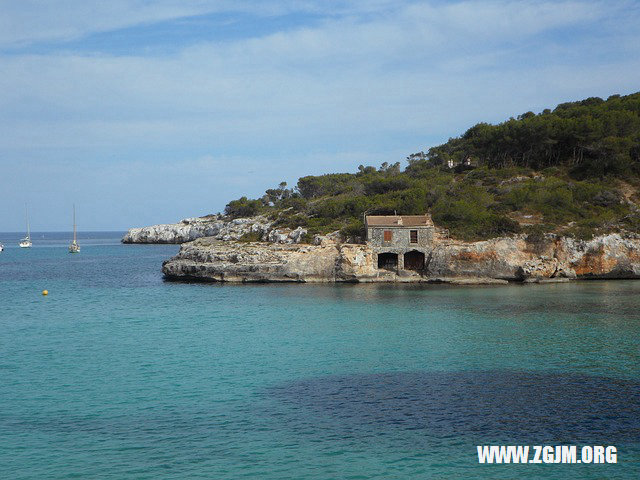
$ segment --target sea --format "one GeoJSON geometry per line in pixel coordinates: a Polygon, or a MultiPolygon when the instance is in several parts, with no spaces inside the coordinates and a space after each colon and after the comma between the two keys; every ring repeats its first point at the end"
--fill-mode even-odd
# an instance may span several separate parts
{"type": "Polygon", "coordinates": [[[160,264],[179,251],[176,245],[121,245],[122,232],[79,232],[80,254],[67,253],[71,233],[34,233],[32,249],[18,249],[19,234],[0,234],[5,250],[0,255],[0,479],[640,479],[640,281],[590,281],[562,284],[457,287],[441,285],[190,284],[164,281],[160,264]],[[615,446],[617,463],[480,464],[477,446],[525,446],[543,446],[576,446],[579,460],[583,447],[615,446]]]}

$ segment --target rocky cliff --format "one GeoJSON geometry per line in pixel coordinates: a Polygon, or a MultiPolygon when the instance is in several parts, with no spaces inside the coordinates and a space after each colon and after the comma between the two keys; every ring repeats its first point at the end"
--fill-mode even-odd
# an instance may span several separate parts
{"type": "Polygon", "coordinates": [[[212,215],[210,216],[184,219],[180,223],[156,225],[139,228],[131,228],[122,239],[123,243],[176,244],[188,242],[203,237],[211,237],[215,239],[225,241],[238,240],[250,234],[264,241],[275,243],[298,243],[307,232],[302,227],[294,230],[273,228],[273,222],[262,216],[247,218],[241,218],[230,220],[220,215],[212,215]]]}
{"type": "Polygon", "coordinates": [[[595,238],[589,241],[579,241],[571,238],[548,235],[533,242],[522,236],[499,238],[481,242],[458,242],[441,240],[436,243],[426,259],[425,269],[420,272],[405,271],[397,272],[377,268],[377,255],[366,245],[340,243],[335,239],[319,238],[316,245],[225,242],[215,238],[204,238],[182,245],[178,255],[163,263],[163,272],[168,279],[241,282],[422,282],[487,283],[564,281],[580,278],[640,278],[640,238],[612,234],[595,238]]]}

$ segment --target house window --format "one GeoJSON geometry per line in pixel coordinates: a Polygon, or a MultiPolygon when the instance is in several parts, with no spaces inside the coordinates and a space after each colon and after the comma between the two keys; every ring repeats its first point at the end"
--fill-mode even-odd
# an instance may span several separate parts
{"type": "Polygon", "coordinates": [[[416,230],[410,230],[410,243],[418,243],[418,231],[416,230]]]}
{"type": "Polygon", "coordinates": [[[388,230],[385,230],[383,233],[383,238],[384,242],[391,242],[392,240],[392,231],[388,230]]]}

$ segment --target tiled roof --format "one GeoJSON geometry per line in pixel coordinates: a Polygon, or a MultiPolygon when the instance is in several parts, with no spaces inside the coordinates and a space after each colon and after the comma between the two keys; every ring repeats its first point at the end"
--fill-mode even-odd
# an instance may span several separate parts
{"type": "Polygon", "coordinates": [[[404,226],[408,227],[417,226],[434,226],[430,215],[426,214],[424,215],[401,215],[379,216],[366,216],[366,222],[368,226],[404,226]]]}

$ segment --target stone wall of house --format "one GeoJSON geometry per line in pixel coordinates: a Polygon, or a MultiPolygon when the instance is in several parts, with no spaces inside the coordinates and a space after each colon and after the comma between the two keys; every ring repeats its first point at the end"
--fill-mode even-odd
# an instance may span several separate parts
{"type": "Polygon", "coordinates": [[[427,254],[433,247],[434,227],[376,227],[368,227],[368,241],[371,247],[377,252],[381,252],[404,253],[413,250],[421,251],[427,254]],[[410,243],[410,230],[414,230],[418,232],[418,243],[410,243]],[[392,238],[391,242],[384,242],[384,231],[392,231],[392,238]]]}

